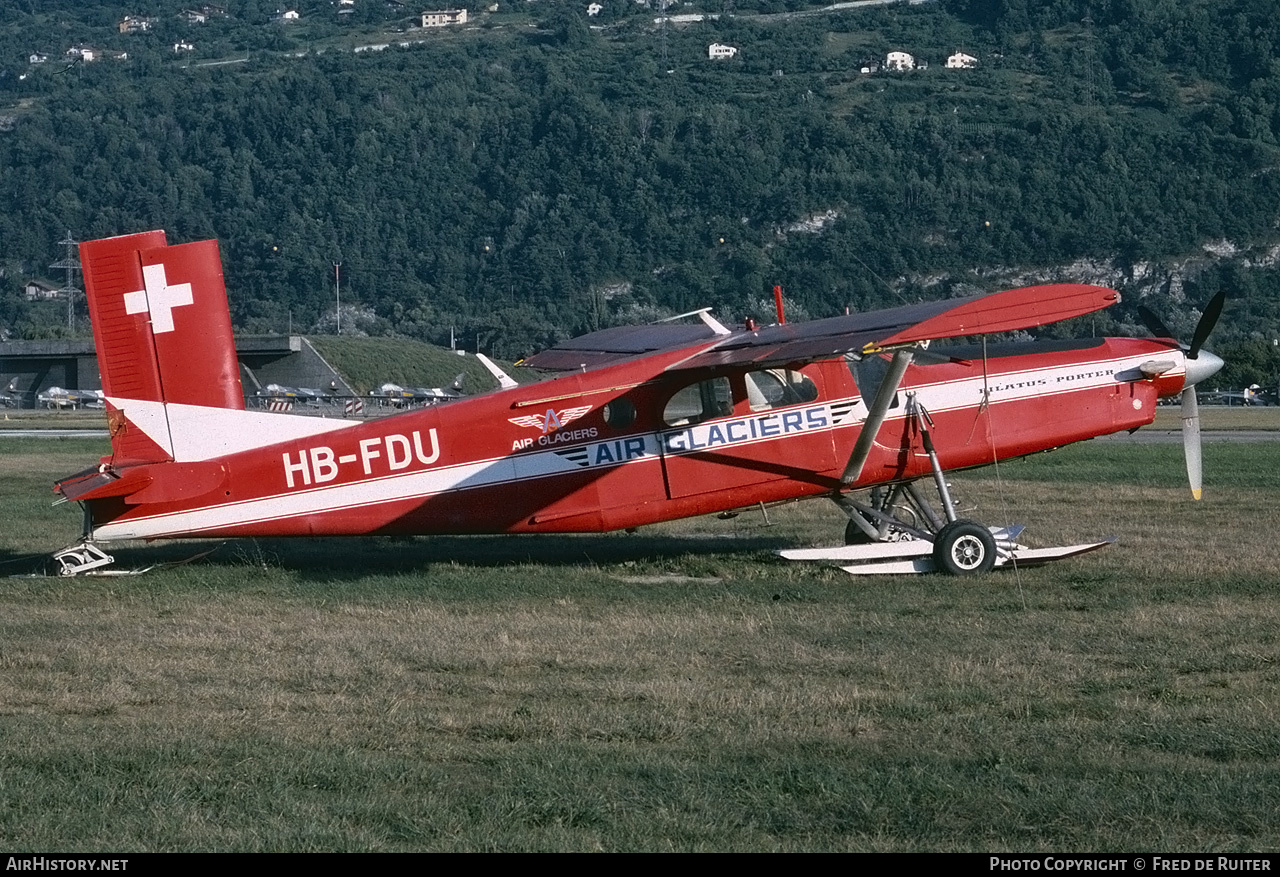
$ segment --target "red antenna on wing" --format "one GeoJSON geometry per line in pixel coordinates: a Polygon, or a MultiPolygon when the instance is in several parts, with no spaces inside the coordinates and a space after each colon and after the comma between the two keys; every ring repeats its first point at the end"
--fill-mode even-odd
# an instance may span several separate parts
{"type": "Polygon", "coordinates": [[[780,285],[775,285],[773,290],[778,322],[780,325],[785,323],[785,319],[784,310],[781,287],[780,285]]]}

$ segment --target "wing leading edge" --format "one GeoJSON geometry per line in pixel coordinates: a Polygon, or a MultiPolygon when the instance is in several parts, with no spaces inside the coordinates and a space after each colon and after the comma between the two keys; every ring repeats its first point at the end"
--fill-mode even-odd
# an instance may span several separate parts
{"type": "Polygon", "coordinates": [[[1095,312],[1119,301],[1119,293],[1109,288],[1080,284],[1052,284],[1027,287],[983,295],[914,304],[883,310],[718,335],[702,325],[657,325],[610,328],[573,339],[527,359],[524,365],[555,370],[589,369],[648,354],[706,343],[706,348],[667,370],[689,370],[739,365],[784,366],[843,355],[868,353],[881,348],[931,340],[1028,329],[1095,312]]]}
{"type": "Polygon", "coordinates": [[[734,365],[783,366],[848,354],[872,353],[882,348],[934,340],[1028,329],[1095,312],[1119,301],[1119,293],[1109,288],[1077,284],[1053,284],[1020,288],[985,295],[914,304],[886,310],[824,319],[805,323],[779,325],[737,334],[673,367],[687,369],[734,365]]]}

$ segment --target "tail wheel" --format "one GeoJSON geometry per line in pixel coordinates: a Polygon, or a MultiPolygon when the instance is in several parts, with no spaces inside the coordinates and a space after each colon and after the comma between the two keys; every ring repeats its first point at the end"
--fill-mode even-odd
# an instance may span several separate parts
{"type": "Polygon", "coordinates": [[[973,521],[957,520],[945,525],[937,534],[934,541],[933,557],[939,568],[949,574],[961,576],[989,572],[994,566],[997,555],[995,541],[989,529],[973,521]]]}

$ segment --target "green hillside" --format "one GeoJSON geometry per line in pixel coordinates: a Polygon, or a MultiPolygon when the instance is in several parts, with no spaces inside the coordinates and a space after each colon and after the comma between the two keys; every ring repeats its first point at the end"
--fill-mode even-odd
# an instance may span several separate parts
{"type": "Polygon", "coordinates": [[[497,387],[497,382],[472,355],[461,356],[453,351],[415,340],[402,338],[368,338],[329,336],[307,336],[312,345],[352,386],[359,393],[368,393],[387,381],[406,387],[449,388],[458,374],[463,374],[462,391],[469,395],[497,387]]]}
{"type": "Polygon", "coordinates": [[[376,2],[341,20],[327,0],[301,3],[298,24],[273,23],[267,4],[242,0],[203,24],[187,23],[178,0],[83,4],[57,0],[0,9],[0,331],[21,338],[66,331],[58,308],[24,301],[22,281],[52,275],[68,230],[78,240],[163,227],[176,242],[218,237],[238,330],[323,332],[332,322],[336,262],[344,302],[370,315],[364,331],[446,344],[452,327],[461,344],[511,361],[571,334],[712,305],[726,322],[769,311],[770,288],[782,284],[795,320],[992,288],[1019,270],[1048,272],[1042,279],[1103,281],[1122,287],[1127,300],[1098,321],[1098,330],[1137,328],[1136,304],[1147,295],[1177,330],[1221,287],[1233,295],[1214,344],[1280,338],[1280,19],[1271,0],[1060,0],[1054,3],[970,0],[832,10],[794,0],[685,3],[678,11],[713,15],[656,25],[652,8],[615,0],[594,17],[568,0],[471,8],[466,28],[426,28],[376,2]],[[129,55],[74,62],[64,53],[84,44],[129,55]],[[882,69],[889,51],[911,52],[918,66],[898,73],[882,69]],[[155,17],[148,32],[120,33],[124,14],[155,17]],[[947,69],[946,59],[959,49],[978,59],[976,69],[947,69]],[[709,60],[713,42],[739,49],[733,59],[709,60]]]}

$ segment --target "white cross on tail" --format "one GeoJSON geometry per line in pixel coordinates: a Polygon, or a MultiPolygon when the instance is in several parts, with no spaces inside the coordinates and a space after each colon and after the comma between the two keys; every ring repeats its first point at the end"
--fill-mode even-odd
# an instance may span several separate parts
{"type": "Polygon", "coordinates": [[[127,314],[150,313],[153,334],[159,334],[174,331],[173,308],[194,303],[191,283],[168,285],[164,264],[143,266],[145,290],[126,293],[123,297],[127,314]]]}

